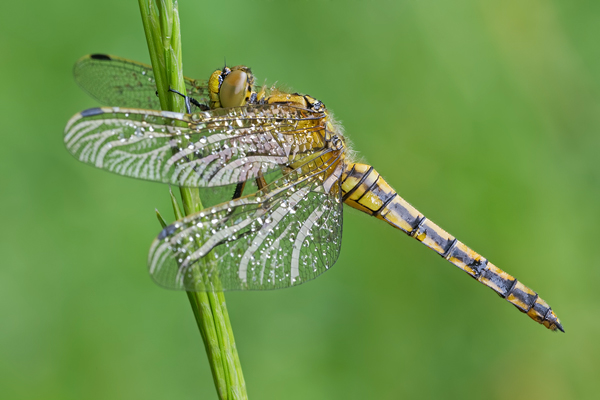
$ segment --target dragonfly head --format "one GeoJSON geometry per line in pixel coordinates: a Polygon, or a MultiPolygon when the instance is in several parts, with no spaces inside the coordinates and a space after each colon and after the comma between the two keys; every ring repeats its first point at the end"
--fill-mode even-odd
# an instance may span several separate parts
{"type": "Polygon", "coordinates": [[[209,95],[211,99],[211,108],[225,108],[241,106],[251,101],[256,95],[253,91],[254,77],[249,67],[242,66],[228,67],[214,71],[209,80],[209,95]]]}

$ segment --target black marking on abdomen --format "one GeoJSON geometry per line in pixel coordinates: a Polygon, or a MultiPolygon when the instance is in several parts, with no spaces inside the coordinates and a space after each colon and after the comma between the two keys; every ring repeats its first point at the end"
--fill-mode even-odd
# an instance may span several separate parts
{"type": "Polygon", "coordinates": [[[503,296],[504,298],[508,298],[508,296],[512,293],[516,286],[518,282],[519,281],[515,278],[512,285],[503,296]]]}
{"type": "MultiPolygon", "coordinates": [[[[374,187],[378,187],[377,183],[381,176],[378,176],[377,178],[369,188],[363,192],[363,193],[359,198],[355,200],[358,204],[362,198],[369,193],[371,193],[374,187]]],[[[374,192],[373,194],[375,194],[374,192]]]]}
{"type": "Polygon", "coordinates": [[[478,280],[481,276],[483,272],[487,269],[488,264],[488,260],[484,258],[483,258],[479,260],[474,260],[474,262],[470,264],[467,264],[475,273],[476,274],[472,277],[478,280]]]}
{"type": "Polygon", "coordinates": [[[376,216],[380,214],[393,200],[394,198],[398,196],[397,192],[394,192],[383,204],[373,215],[376,216]]]}
{"type": "Polygon", "coordinates": [[[427,221],[427,219],[424,215],[418,222],[411,232],[408,234],[412,237],[415,237],[418,233],[423,224],[427,221]]]}
{"type": "Polygon", "coordinates": [[[551,307],[548,307],[548,309],[545,315],[543,320],[546,321],[552,321],[553,323],[555,322],[553,318],[548,318],[551,317],[552,317],[552,311],[551,307]]]}
{"type": "Polygon", "coordinates": [[[343,196],[343,201],[346,201],[361,185],[366,179],[371,172],[373,171],[373,167],[371,166],[367,172],[363,174],[363,175],[357,184],[348,192],[343,196]]]}
{"type": "Polygon", "coordinates": [[[523,312],[528,313],[532,308],[535,304],[539,296],[536,292],[535,295],[531,304],[529,305],[528,309],[523,312]]]}
{"type": "Polygon", "coordinates": [[[341,183],[341,185],[343,185],[349,177],[354,175],[353,172],[354,174],[356,164],[352,164],[352,169],[348,172],[346,174],[345,178],[341,183]]]}
{"type": "Polygon", "coordinates": [[[533,305],[532,307],[538,315],[546,317],[545,316],[549,313],[547,312],[551,312],[551,308],[550,307],[546,308],[543,304],[539,303],[536,301],[533,305]]]}
{"type": "MultiPolygon", "coordinates": [[[[402,202],[390,202],[388,205],[389,213],[394,213],[398,215],[404,221],[410,226],[416,225],[420,221],[419,218],[412,215],[402,202]]],[[[408,234],[410,232],[404,231],[408,234]]]]}
{"type": "Polygon", "coordinates": [[[444,259],[448,260],[451,256],[451,254],[455,248],[458,242],[459,241],[455,238],[451,243],[446,251],[441,255],[444,259]]]}
{"type": "Polygon", "coordinates": [[[493,284],[493,286],[485,285],[491,288],[498,293],[501,297],[506,298],[506,292],[513,286],[516,279],[511,280],[502,278],[502,277],[494,272],[488,269],[484,271],[483,270],[482,274],[489,282],[493,284]]]}

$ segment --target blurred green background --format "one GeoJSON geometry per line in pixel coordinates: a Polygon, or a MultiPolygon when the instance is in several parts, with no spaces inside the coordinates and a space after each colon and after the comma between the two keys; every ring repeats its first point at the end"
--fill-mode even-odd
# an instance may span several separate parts
{"type": "MultiPolygon", "coordinates": [[[[343,123],[361,158],[374,166],[400,194],[444,228],[541,294],[557,312],[568,333],[553,335],[420,244],[383,223],[354,210],[346,210],[342,254],[334,269],[314,281],[290,290],[227,294],[228,305],[251,399],[597,399],[600,387],[600,311],[598,252],[600,213],[600,1],[519,0],[341,1],[180,1],[185,74],[205,78],[224,62],[251,65],[261,84],[264,78],[322,99],[343,123]]],[[[86,2],[67,0],[60,2],[3,2],[0,6],[0,105],[3,138],[0,147],[0,397],[7,399],[216,399],[204,349],[185,295],[156,287],[146,273],[147,248],[160,229],[153,208],[171,216],[167,186],[119,177],[78,163],[62,146],[62,130],[75,112],[98,105],[74,84],[70,69],[79,56],[99,51],[149,63],[137,2],[114,0],[86,2]]]]}

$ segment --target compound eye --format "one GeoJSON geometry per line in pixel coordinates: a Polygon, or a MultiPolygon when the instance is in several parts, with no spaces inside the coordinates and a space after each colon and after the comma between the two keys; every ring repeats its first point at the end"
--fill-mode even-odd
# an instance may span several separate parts
{"type": "Polygon", "coordinates": [[[219,99],[222,107],[225,108],[240,106],[244,104],[247,93],[248,85],[248,76],[244,71],[238,70],[234,70],[225,77],[219,91],[219,99]]]}

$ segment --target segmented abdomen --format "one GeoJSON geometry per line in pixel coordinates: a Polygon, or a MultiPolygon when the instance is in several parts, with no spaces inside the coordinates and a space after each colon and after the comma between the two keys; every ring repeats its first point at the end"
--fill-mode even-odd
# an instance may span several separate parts
{"type": "Polygon", "coordinates": [[[534,320],[552,330],[558,329],[564,332],[559,320],[547,303],[538,296],[538,294],[507,273],[497,267],[428,219],[397,194],[371,166],[357,163],[349,164],[341,177],[344,202],[348,205],[383,220],[413,237],[427,246],[483,284],[489,287],[534,320]]]}

